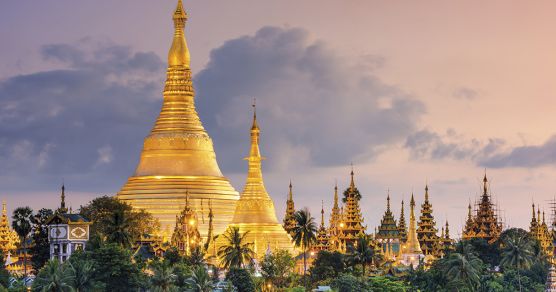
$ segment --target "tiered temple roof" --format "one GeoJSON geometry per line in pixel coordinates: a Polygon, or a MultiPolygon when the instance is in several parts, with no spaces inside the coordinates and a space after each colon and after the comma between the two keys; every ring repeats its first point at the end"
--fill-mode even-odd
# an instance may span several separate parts
{"type": "Polygon", "coordinates": [[[421,207],[421,215],[418,224],[417,233],[420,245],[424,255],[433,255],[435,256],[433,251],[435,242],[438,241],[439,238],[437,234],[436,224],[434,219],[432,206],[429,201],[428,185],[426,185],[425,190],[425,200],[421,207]]]}
{"type": "Polygon", "coordinates": [[[357,239],[358,238],[365,235],[366,228],[363,224],[363,218],[359,204],[359,201],[356,195],[356,187],[354,181],[354,172],[352,168],[351,175],[351,180],[349,189],[347,191],[346,203],[343,210],[343,213],[340,225],[340,239],[344,242],[346,246],[350,246],[354,244],[357,239]]]}
{"type": "Polygon", "coordinates": [[[378,232],[376,233],[375,238],[381,245],[383,253],[385,254],[387,258],[395,258],[400,252],[400,234],[399,229],[390,208],[390,196],[388,193],[387,200],[387,207],[380,224],[378,228],[378,232]]]}
{"type": "Polygon", "coordinates": [[[545,218],[544,211],[542,215],[542,221],[539,207],[537,210],[537,216],[535,216],[535,206],[533,203],[532,208],[532,218],[530,226],[530,233],[532,237],[539,241],[542,253],[546,255],[551,256],[553,255],[553,246],[552,235],[546,223],[545,218]]]}
{"type": "Polygon", "coordinates": [[[338,188],[337,183],[334,188],[334,192],[333,207],[330,215],[329,222],[329,238],[330,236],[329,245],[329,249],[334,251],[335,250],[341,251],[343,248],[343,244],[340,239],[340,228],[342,216],[342,212],[340,207],[338,203],[338,188]]]}
{"type": "Polygon", "coordinates": [[[492,243],[498,239],[502,231],[502,225],[497,216],[494,206],[491,201],[491,197],[488,188],[488,180],[485,173],[483,181],[483,193],[480,202],[478,203],[478,207],[474,216],[471,215],[471,205],[469,205],[469,212],[467,221],[463,233],[463,239],[480,238],[487,240],[487,242],[492,243]]]}
{"type": "Polygon", "coordinates": [[[321,213],[321,223],[319,229],[318,228],[316,239],[317,237],[317,242],[315,246],[314,245],[314,249],[318,251],[323,250],[329,250],[330,248],[329,241],[330,243],[330,237],[324,223],[324,209],[323,204],[322,202],[321,213]]]}
{"type": "Polygon", "coordinates": [[[293,230],[296,224],[296,221],[294,217],[295,209],[293,198],[292,185],[291,181],[290,180],[289,189],[287,204],[286,213],[283,220],[283,226],[286,231],[291,235],[289,236],[293,236],[293,230]]]}
{"type": "Polygon", "coordinates": [[[404,202],[402,199],[401,204],[401,208],[399,221],[398,226],[400,237],[401,242],[406,242],[407,240],[407,228],[405,219],[404,206],[404,202]]]}

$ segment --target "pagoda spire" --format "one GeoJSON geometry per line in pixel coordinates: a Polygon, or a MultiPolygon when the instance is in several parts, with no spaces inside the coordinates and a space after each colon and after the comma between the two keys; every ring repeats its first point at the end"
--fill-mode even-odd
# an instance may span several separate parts
{"type": "Polygon", "coordinates": [[[414,213],[415,206],[415,202],[413,194],[412,194],[410,202],[410,217],[408,235],[406,246],[406,250],[405,253],[410,254],[422,254],[422,251],[417,237],[416,228],[416,221],[414,213]]]}
{"type": "Polygon", "coordinates": [[[61,191],[61,201],[59,211],[61,213],[67,213],[68,209],[66,208],[65,199],[65,186],[66,185],[62,184],[61,191]]]}
{"type": "MultiPolygon", "coordinates": [[[[273,201],[265,188],[261,166],[263,158],[260,153],[259,142],[260,129],[257,123],[256,108],[255,102],[253,105],[253,122],[250,132],[250,137],[251,143],[249,155],[246,159],[248,162],[248,169],[246,181],[240,198],[237,204],[232,221],[227,228],[239,228],[241,233],[245,233],[247,242],[254,242],[254,249],[259,257],[263,256],[269,242],[272,242],[272,249],[284,249],[289,251],[293,251],[293,245],[290,237],[282,224],[278,222],[273,201]]],[[[225,240],[216,239],[220,246],[225,245],[225,240]]]]}
{"type": "Polygon", "coordinates": [[[288,197],[287,201],[286,212],[283,221],[283,226],[286,231],[292,236],[293,236],[293,229],[295,228],[296,222],[294,215],[295,211],[295,207],[293,199],[293,190],[292,192],[293,187],[290,179],[288,197]]]}
{"type": "Polygon", "coordinates": [[[434,246],[438,238],[438,231],[436,227],[436,223],[433,214],[433,210],[432,205],[429,200],[429,188],[427,183],[425,187],[425,199],[421,206],[421,213],[418,224],[417,233],[420,244],[422,250],[424,255],[434,255],[434,246]]]}
{"type": "Polygon", "coordinates": [[[387,212],[391,212],[390,207],[390,192],[388,188],[387,199],[387,212]]]}
{"type": "Polygon", "coordinates": [[[398,226],[400,234],[400,239],[403,243],[404,242],[407,240],[407,229],[405,217],[404,205],[404,201],[402,199],[401,204],[401,208],[399,222],[398,226]]]}
{"type": "Polygon", "coordinates": [[[353,162],[351,165],[351,171],[350,176],[351,174],[350,186],[350,190],[351,192],[355,191],[354,173],[354,171],[353,162]]]}
{"type": "Polygon", "coordinates": [[[321,204],[321,228],[325,228],[324,217],[324,204],[322,199],[321,204]]]}
{"type": "Polygon", "coordinates": [[[185,24],[188,18],[183,6],[182,0],[178,0],[178,3],[175,11],[173,15],[174,27],[174,33],[172,45],[169,52],[168,57],[168,62],[169,66],[183,66],[189,69],[190,63],[190,55],[184,33],[185,24]]]}
{"type": "MultiPolygon", "coordinates": [[[[150,132],[143,142],[139,161],[134,172],[117,194],[118,199],[129,204],[135,209],[146,209],[160,222],[162,230],[167,230],[164,240],[167,241],[176,220],[174,215],[180,213],[183,204],[172,204],[168,202],[183,202],[186,189],[190,192],[191,206],[199,206],[202,200],[212,199],[214,210],[218,214],[213,221],[215,234],[223,233],[231,220],[239,198],[239,194],[222,173],[219,167],[211,138],[205,130],[195,107],[195,95],[190,64],[191,57],[185,33],[188,16],[181,0],[174,0],[177,4],[167,19],[172,22],[172,36],[168,35],[170,44],[167,54],[167,66],[160,112],[150,132]]],[[[200,222],[199,231],[205,236],[208,230],[208,222],[200,222]]]]}
{"type": "Polygon", "coordinates": [[[339,209],[338,200],[338,186],[336,181],[334,189],[334,203],[333,208],[338,209],[339,209]]]}

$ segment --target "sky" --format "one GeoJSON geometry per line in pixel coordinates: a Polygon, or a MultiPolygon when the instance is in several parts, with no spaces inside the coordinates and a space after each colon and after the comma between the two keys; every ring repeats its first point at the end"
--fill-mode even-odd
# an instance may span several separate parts
{"type": "MultiPolygon", "coordinates": [[[[186,32],[192,60],[198,112],[214,143],[219,166],[238,191],[242,189],[248,167],[243,159],[248,152],[252,97],[256,97],[264,166],[265,184],[275,203],[279,219],[283,217],[289,181],[293,182],[296,207],[308,207],[318,220],[322,200],[327,214],[331,207],[335,181],[342,190],[349,182],[350,162],[354,165],[356,183],[363,196],[361,206],[369,232],[375,229],[385,210],[386,194],[390,192],[394,213],[399,217],[399,202],[413,194],[420,205],[427,182],[437,222],[450,221],[452,237],[458,237],[467,212],[467,204],[478,197],[485,169],[491,183],[491,190],[506,225],[528,227],[533,200],[549,213],[550,201],[556,194],[556,98],[556,38],[555,2],[551,1],[449,1],[319,1],[185,0],[184,5],[189,15],[186,32]]],[[[160,110],[167,55],[172,35],[171,15],[177,1],[109,0],[84,1],[64,0],[40,1],[0,1],[0,199],[6,200],[10,209],[27,204],[35,209],[56,207],[60,185],[65,182],[69,204],[75,209],[98,195],[114,195],[135,169],[143,142],[160,110]]]]}

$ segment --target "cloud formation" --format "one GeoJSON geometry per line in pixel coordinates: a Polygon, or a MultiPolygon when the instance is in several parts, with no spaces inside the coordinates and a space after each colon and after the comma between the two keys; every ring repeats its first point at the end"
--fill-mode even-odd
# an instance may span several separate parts
{"type": "Polygon", "coordinates": [[[134,52],[128,47],[107,43],[96,43],[90,40],[83,40],[76,44],[57,44],[45,46],[40,51],[44,59],[52,62],[58,69],[11,77],[0,82],[0,166],[0,177],[4,178],[4,182],[11,181],[15,187],[27,182],[27,187],[39,189],[43,184],[59,184],[63,177],[84,189],[97,189],[122,184],[122,180],[132,172],[144,137],[150,128],[159,108],[164,65],[154,53],[134,52]]]}
{"type": "Polygon", "coordinates": [[[556,163],[556,136],[553,136],[542,145],[528,146],[522,146],[513,148],[511,151],[504,153],[494,155],[486,158],[480,161],[481,165],[493,168],[516,167],[537,167],[550,165],[554,166],[556,163]]]}
{"type": "Polygon", "coordinates": [[[307,31],[297,28],[264,27],[254,34],[230,40],[212,51],[206,68],[196,75],[197,102],[203,122],[214,139],[218,157],[224,170],[245,171],[245,166],[239,159],[247,155],[248,149],[252,99],[256,96],[259,122],[262,128],[262,150],[269,159],[267,163],[273,167],[295,168],[309,165],[318,166],[344,165],[354,161],[372,158],[383,149],[401,141],[415,130],[415,126],[425,109],[424,105],[395,86],[384,84],[372,70],[384,62],[383,58],[374,56],[364,56],[359,63],[342,58],[324,42],[312,39],[307,31]]]}
{"type": "Polygon", "coordinates": [[[447,159],[480,161],[497,153],[505,144],[504,140],[496,138],[489,139],[485,142],[477,139],[469,139],[459,134],[453,129],[448,129],[445,134],[441,134],[424,129],[416,132],[408,136],[405,143],[405,147],[409,150],[411,159],[427,159],[438,160],[447,159]]]}

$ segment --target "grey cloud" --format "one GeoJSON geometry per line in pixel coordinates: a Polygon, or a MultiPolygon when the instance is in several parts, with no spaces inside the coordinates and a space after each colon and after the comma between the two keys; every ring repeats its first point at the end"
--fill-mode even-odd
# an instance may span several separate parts
{"type": "Polygon", "coordinates": [[[65,68],[11,77],[0,83],[0,166],[0,176],[4,181],[20,187],[26,182],[34,182],[26,187],[39,187],[43,185],[59,184],[62,177],[84,189],[116,189],[133,170],[142,144],[142,139],[148,132],[160,107],[161,80],[164,73],[162,61],[153,53],[134,52],[128,47],[113,45],[100,45],[88,50],[82,43],[75,44],[56,44],[43,47],[41,51],[43,57],[65,68]]]}
{"type": "Polygon", "coordinates": [[[424,129],[416,132],[408,136],[405,143],[405,147],[410,151],[410,157],[413,159],[426,159],[439,160],[443,159],[466,160],[471,160],[476,161],[484,159],[493,155],[501,150],[506,144],[504,140],[496,138],[492,138],[485,141],[480,141],[477,139],[468,139],[458,134],[452,129],[447,130],[445,134],[441,134],[424,129]]]}
{"type": "Polygon", "coordinates": [[[262,150],[269,158],[267,163],[272,166],[289,166],[283,162],[292,160],[290,167],[300,167],[304,164],[322,166],[345,164],[358,159],[373,157],[380,149],[404,140],[406,136],[414,131],[415,125],[425,110],[424,105],[396,87],[386,84],[368,70],[360,70],[364,63],[357,64],[340,56],[324,42],[312,40],[307,31],[297,28],[289,29],[274,27],[264,27],[254,35],[240,37],[226,42],[211,52],[209,64],[195,77],[199,109],[206,127],[214,139],[218,157],[222,167],[230,171],[244,171],[245,166],[240,160],[248,151],[252,97],[257,97],[259,123],[262,128],[261,140],[262,150]]]}
{"type": "Polygon", "coordinates": [[[513,167],[537,167],[550,165],[554,165],[556,162],[556,136],[553,136],[541,145],[516,147],[507,153],[497,154],[480,161],[481,165],[494,168],[513,167]]]}
{"type": "Polygon", "coordinates": [[[477,90],[467,87],[460,87],[453,91],[453,96],[460,99],[472,100],[477,98],[479,96],[479,92],[477,90]]]}

